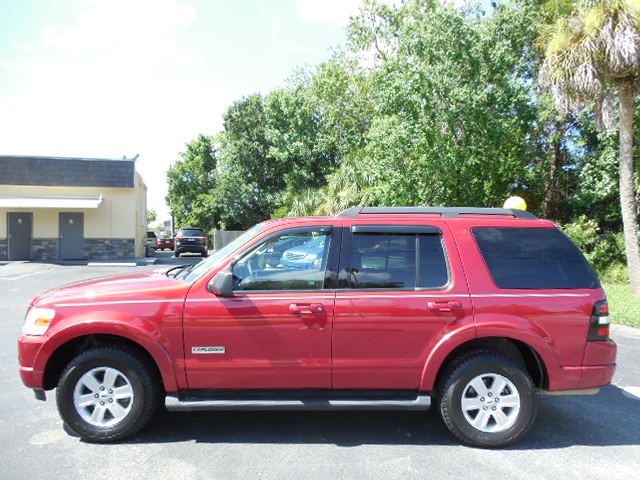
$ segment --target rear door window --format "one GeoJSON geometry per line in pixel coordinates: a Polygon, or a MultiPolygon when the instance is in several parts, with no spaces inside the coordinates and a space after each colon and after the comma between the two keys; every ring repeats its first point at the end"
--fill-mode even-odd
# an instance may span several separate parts
{"type": "Polygon", "coordinates": [[[362,289],[376,288],[395,289],[414,289],[416,285],[416,235],[394,234],[354,233],[351,257],[351,288],[362,289]]]}
{"type": "Polygon", "coordinates": [[[490,273],[497,287],[505,289],[554,289],[599,288],[600,284],[593,270],[577,247],[560,231],[554,228],[507,228],[475,227],[472,231],[490,273]]]}
{"type": "Polygon", "coordinates": [[[448,284],[449,272],[440,234],[353,232],[349,272],[349,286],[353,289],[414,289],[418,288],[431,289],[440,289],[448,284]]]}
{"type": "Polygon", "coordinates": [[[418,277],[417,279],[418,287],[425,289],[437,289],[442,288],[449,283],[449,274],[448,263],[446,259],[441,235],[419,235],[419,248],[418,277]]]}

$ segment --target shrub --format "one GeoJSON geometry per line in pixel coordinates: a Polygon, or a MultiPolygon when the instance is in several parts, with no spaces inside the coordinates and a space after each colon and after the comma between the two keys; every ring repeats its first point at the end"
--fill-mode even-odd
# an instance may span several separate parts
{"type": "Polygon", "coordinates": [[[580,249],[591,264],[601,277],[610,276],[617,279],[625,278],[626,272],[624,268],[625,263],[624,242],[622,232],[602,232],[595,220],[587,218],[583,215],[576,218],[573,222],[561,226],[565,232],[580,249]]]}

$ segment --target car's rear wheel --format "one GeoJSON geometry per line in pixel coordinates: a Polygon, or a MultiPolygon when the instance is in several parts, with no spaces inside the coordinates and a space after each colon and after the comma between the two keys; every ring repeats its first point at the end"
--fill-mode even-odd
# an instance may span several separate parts
{"type": "Polygon", "coordinates": [[[445,374],[439,393],[440,411],[445,424],[454,435],[467,444],[484,447],[502,447],[517,441],[525,435],[534,421],[536,409],[536,389],[526,369],[521,363],[491,351],[476,351],[465,355],[454,361],[445,374]]]}
{"type": "Polygon", "coordinates": [[[177,250],[174,251],[174,256],[176,257],[180,257],[180,252],[177,250]]]}
{"type": "Polygon", "coordinates": [[[96,442],[106,442],[115,441],[134,434],[144,427],[155,413],[160,397],[160,384],[152,365],[134,351],[117,347],[99,347],[87,351],[74,358],[65,369],[59,381],[56,397],[59,412],[67,427],[84,439],[96,442]]]}

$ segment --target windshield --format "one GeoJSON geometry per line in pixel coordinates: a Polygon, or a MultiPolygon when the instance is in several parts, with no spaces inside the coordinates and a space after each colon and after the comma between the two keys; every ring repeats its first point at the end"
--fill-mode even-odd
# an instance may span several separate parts
{"type": "Polygon", "coordinates": [[[185,268],[184,273],[180,272],[176,277],[176,278],[190,282],[194,281],[202,275],[216,266],[232,252],[247,242],[264,229],[264,225],[258,224],[234,240],[224,247],[213,254],[206,260],[194,265],[192,268],[185,268]]]}

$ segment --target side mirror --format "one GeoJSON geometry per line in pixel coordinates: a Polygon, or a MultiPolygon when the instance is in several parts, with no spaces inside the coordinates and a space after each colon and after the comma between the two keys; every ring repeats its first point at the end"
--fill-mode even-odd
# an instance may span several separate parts
{"type": "Polygon", "coordinates": [[[218,296],[227,297],[233,296],[233,276],[232,272],[228,271],[220,271],[210,280],[207,287],[210,292],[218,296]]]}

